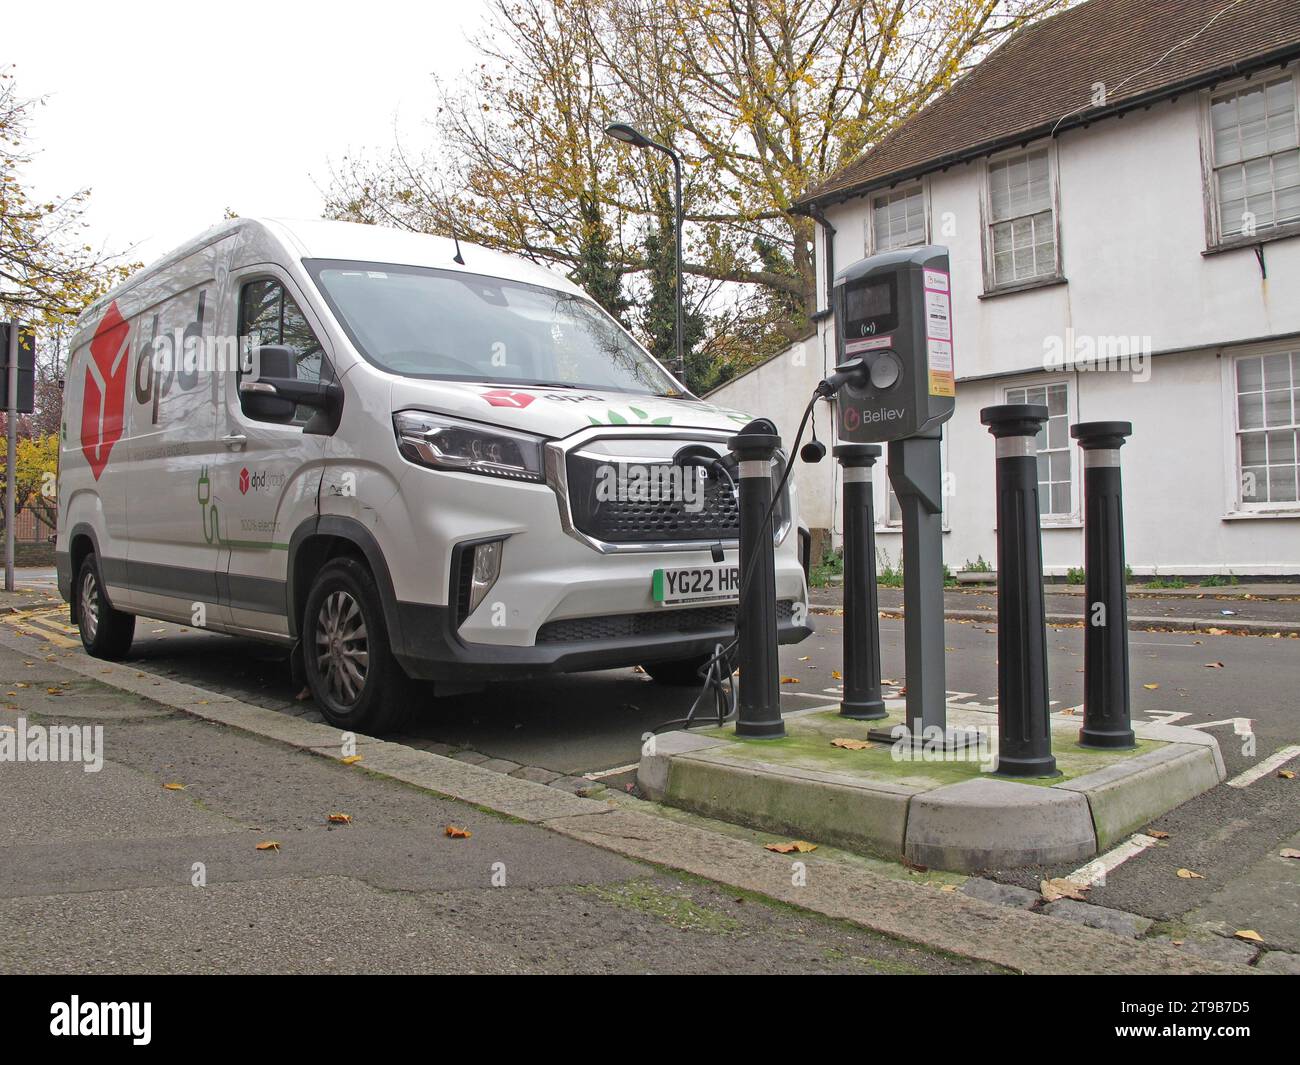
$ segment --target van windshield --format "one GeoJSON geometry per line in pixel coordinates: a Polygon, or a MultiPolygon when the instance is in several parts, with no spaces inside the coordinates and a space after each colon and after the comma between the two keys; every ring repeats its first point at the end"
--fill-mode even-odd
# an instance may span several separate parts
{"type": "Polygon", "coordinates": [[[669,396],[683,394],[670,377],[590,300],[568,292],[485,276],[420,267],[308,259],[305,264],[354,343],[365,357],[387,371],[411,377],[603,389],[669,396]]]}

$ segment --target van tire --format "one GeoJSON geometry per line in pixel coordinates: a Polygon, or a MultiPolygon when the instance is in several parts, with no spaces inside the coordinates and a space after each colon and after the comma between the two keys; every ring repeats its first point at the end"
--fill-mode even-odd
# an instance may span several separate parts
{"type": "Polygon", "coordinates": [[[708,654],[687,659],[643,664],[642,668],[655,682],[666,686],[695,687],[701,686],[703,682],[700,671],[713,656],[708,654]]]}
{"type": "Polygon", "coordinates": [[[117,662],[126,657],[132,645],[136,616],[113,609],[108,603],[96,556],[92,551],[84,559],[78,572],[75,588],[79,631],[84,648],[93,657],[117,662]]]}
{"type": "Polygon", "coordinates": [[[308,593],[302,621],[302,654],[307,683],[324,717],[331,725],[347,730],[381,734],[398,730],[409,717],[415,688],[392,654],[378,588],[371,572],[355,558],[337,558],[321,568],[308,593]]]}

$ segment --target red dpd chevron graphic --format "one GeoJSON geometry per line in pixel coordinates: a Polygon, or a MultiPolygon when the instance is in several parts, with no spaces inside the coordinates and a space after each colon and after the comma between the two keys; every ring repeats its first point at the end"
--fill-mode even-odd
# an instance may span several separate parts
{"type": "Polygon", "coordinates": [[[107,464],[111,450],[122,434],[124,410],[129,361],[127,357],[129,325],[114,302],[108,308],[89,345],[90,360],[87,364],[83,393],[81,428],[81,445],[94,477],[98,480],[107,464]]]}
{"type": "Polygon", "coordinates": [[[504,407],[520,409],[525,408],[537,398],[528,393],[502,388],[481,393],[481,397],[493,407],[504,407]]]}

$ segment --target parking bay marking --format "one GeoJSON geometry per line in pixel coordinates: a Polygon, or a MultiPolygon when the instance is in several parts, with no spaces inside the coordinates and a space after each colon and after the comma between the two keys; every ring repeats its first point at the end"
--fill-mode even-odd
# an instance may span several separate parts
{"type": "Polygon", "coordinates": [[[1081,868],[1069,874],[1066,879],[1082,887],[1091,887],[1099,882],[1103,882],[1108,874],[1133,857],[1156,845],[1159,841],[1151,836],[1136,832],[1130,838],[1081,868]]]}
{"type": "Polygon", "coordinates": [[[1265,776],[1279,769],[1285,764],[1300,755],[1300,746],[1292,745],[1282,749],[1226,782],[1227,787],[1244,788],[1265,776]]]}

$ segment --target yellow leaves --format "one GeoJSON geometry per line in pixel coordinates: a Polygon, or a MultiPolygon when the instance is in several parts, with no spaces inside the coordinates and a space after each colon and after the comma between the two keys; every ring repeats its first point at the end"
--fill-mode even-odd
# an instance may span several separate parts
{"type": "Polygon", "coordinates": [[[1153,691],[1159,689],[1160,686],[1159,683],[1150,683],[1142,685],[1144,689],[1153,691]]]}
{"type": "Polygon", "coordinates": [[[832,670],[831,677],[835,680],[842,680],[842,675],[840,671],[836,670],[832,670]]]}
{"type": "Polygon", "coordinates": [[[875,744],[865,741],[849,738],[836,738],[831,741],[831,746],[838,748],[849,750],[862,750],[874,748],[875,744]]]}
{"type": "Polygon", "coordinates": [[[1261,943],[1265,942],[1263,938],[1257,931],[1252,929],[1236,930],[1233,937],[1250,942],[1261,943]]]}
{"type": "Polygon", "coordinates": [[[352,765],[362,761],[363,756],[357,754],[353,754],[344,757],[340,759],[341,763],[345,765],[352,765]]]}
{"type": "Polygon", "coordinates": [[[800,683],[799,679],[792,676],[781,676],[780,683],[784,685],[789,684],[798,684],[800,683]]]}
{"type": "Polygon", "coordinates": [[[1176,874],[1179,878],[1186,879],[1206,879],[1203,875],[1185,868],[1179,868],[1176,874]]]}
{"type": "Polygon", "coordinates": [[[57,687],[46,687],[46,693],[53,696],[63,695],[64,691],[62,688],[57,687]]]}
{"type": "Polygon", "coordinates": [[[327,821],[332,824],[350,825],[353,820],[352,815],[346,813],[332,812],[328,814],[327,821]]]}
{"type": "Polygon", "coordinates": [[[176,782],[169,782],[162,785],[165,790],[174,791],[181,791],[186,789],[187,785],[176,782]]]}
{"type": "Polygon", "coordinates": [[[800,840],[781,843],[772,843],[765,845],[765,849],[771,851],[782,854],[797,853],[808,853],[817,849],[817,845],[800,840]]]}
{"type": "Polygon", "coordinates": [[[1295,779],[1296,773],[1291,770],[1282,769],[1277,772],[1277,777],[1284,779],[1295,779]]]}
{"type": "Polygon", "coordinates": [[[472,834],[470,830],[460,827],[452,825],[447,825],[445,829],[445,833],[447,837],[455,839],[467,839],[471,838],[472,834]]]}
{"type": "Polygon", "coordinates": [[[1065,898],[1080,901],[1086,901],[1086,894],[1090,890],[1088,886],[1078,884],[1074,881],[1064,878],[1054,878],[1040,881],[1040,893],[1044,899],[1050,902],[1065,898]]]}
{"type": "Polygon", "coordinates": [[[280,842],[270,840],[257,843],[255,849],[258,851],[279,851],[281,847],[280,842]]]}
{"type": "Polygon", "coordinates": [[[1151,829],[1146,832],[1145,834],[1157,840],[1164,840],[1170,838],[1170,834],[1166,831],[1151,829]]]}

